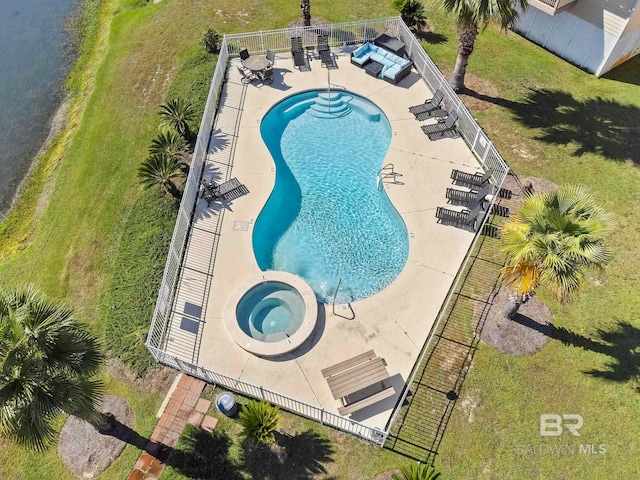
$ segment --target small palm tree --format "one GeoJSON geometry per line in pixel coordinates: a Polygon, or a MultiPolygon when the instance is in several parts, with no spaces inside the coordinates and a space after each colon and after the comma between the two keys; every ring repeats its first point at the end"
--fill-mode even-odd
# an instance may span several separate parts
{"type": "Polygon", "coordinates": [[[55,439],[54,422],[59,414],[68,413],[89,422],[94,422],[101,418],[96,406],[102,396],[103,386],[101,381],[92,378],[98,371],[103,361],[103,356],[97,339],[81,324],[75,319],[73,310],[70,306],[53,302],[41,295],[33,286],[22,289],[11,289],[0,292],[0,434],[7,435],[26,447],[42,450],[55,439]]]}
{"type": "Polygon", "coordinates": [[[204,48],[210,53],[218,53],[220,49],[221,37],[216,30],[212,28],[208,28],[204,33],[202,37],[201,43],[204,48]]]}
{"type": "Polygon", "coordinates": [[[311,21],[310,0],[301,0],[301,4],[300,4],[302,12],[303,22],[304,20],[304,26],[309,26],[311,25],[311,21]]]}
{"type": "Polygon", "coordinates": [[[427,24],[426,10],[423,2],[419,0],[393,0],[392,5],[395,9],[399,11],[402,19],[407,25],[409,27],[417,31],[419,31],[425,28],[427,24]]]}
{"type": "Polygon", "coordinates": [[[182,160],[189,146],[186,140],[178,133],[172,130],[167,130],[162,132],[153,140],[149,149],[150,154],[161,154],[163,153],[169,156],[182,160]]]}
{"type": "Polygon", "coordinates": [[[469,58],[473,51],[476,38],[479,33],[479,28],[485,28],[491,20],[496,20],[504,31],[514,25],[519,15],[517,7],[523,12],[528,6],[527,0],[501,0],[487,1],[465,0],[443,0],[444,9],[456,15],[458,31],[458,54],[451,80],[451,84],[454,90],[460,91],[465,89],[464,79],[469,58]]]}
{"type": "Polygon", "coordinates": [[[165,190],[176,198],[180,198],[180,193],[175,184],[172,180],[184,176],[183,170],[184,164],[180,159],[170,156],[165,153],[156,153],[150,155],[141,165],[138,171],[138,175],[145,186],[149,188],[156,185],[162,186],[165,190]]]}
{"type": "Polygon", "coordinates": [[[253,440],[257,443],[270,443],[275,440],[274,433],[279,427],[280,419],[279,408],[270,404],[264,401],[251,401],[242,408],[239,417],[239,421],[243,428],[242,436],[253,440]]]}
{"type": "Polygon", "coordinates": [[[392,474],[392,480],[440,480],[441,474],[435,470],[433,466],[422,464],[412,464],[408,467],[402,467],[400,474],[392,474]]]}
{"type": "Polygon", "coordinates": [[[189,122],[193,121],[195,116],[195,112],[192,105],[186,101],[180,98],[177,98],[169,100],[160,107],[160,114],[162,123],[173,128],[188,141],[190,141],[192,134],[189,126],[189,122]]]}
{"type": "Polygon", "coordinates": [[[605,247],[603,238],[613,226],[613,217],[597,205],[589,189],[582,186],[564,186],[553,192],[532,194],[526,197],[522,205],[502,229],[503,250],[507,256],[507,264],[502,271],[502,282],[513,292],[503,314],[509,318],[514,318],[518,308],[533,296],[540,283],[550,289],[559,301],[565,301],[576,295],[584,283],[585,270],[603,268],[611,258],[611,252],[605,247]]]}

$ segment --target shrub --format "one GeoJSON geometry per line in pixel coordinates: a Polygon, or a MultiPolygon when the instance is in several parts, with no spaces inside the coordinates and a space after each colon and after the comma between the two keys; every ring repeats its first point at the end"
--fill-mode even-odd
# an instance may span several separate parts
{"type": "Polygon", "coordinates": [[[239,415],[239,421],[243,428],[242,435],[247,438],[259,443],[269,443],[275,441],[274,433],[279,427],[280,418],[279,413],[279,408],[270,404],[264,401],[251,401],[243,407],[239,415]]]}

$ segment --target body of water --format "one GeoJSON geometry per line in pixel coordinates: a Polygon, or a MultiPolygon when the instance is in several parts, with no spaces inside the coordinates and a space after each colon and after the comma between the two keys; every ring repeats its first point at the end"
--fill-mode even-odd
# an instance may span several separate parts
{"type": "Polygon", "coordinates": [[[62,100],[61,84],[68,70],[68,62],[64,56],[62,46],[63,35],[61,26],[65,15],[78,7],[78,0],[0,0],[0,218],[6,213],[19,186],[26,175],[33,160],[47,137],[53,117],[62,100]]]}

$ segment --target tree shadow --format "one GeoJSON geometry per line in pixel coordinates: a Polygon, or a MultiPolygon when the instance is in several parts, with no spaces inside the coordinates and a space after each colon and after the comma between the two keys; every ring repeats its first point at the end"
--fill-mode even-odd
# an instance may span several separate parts
{"type": "MultiPolygon", "coordinates": [[[[595,369],[584,371],[588,375],[616,382],[624,382],[640,379],[640,329],[627,321],[620,321],[610,330],[597,329],[597,338],[593,339],[576,333],[564,327],[557,327],[549,323],[542,324],[523,315],[517,314],[514,320],[523,325],[536,330],[551,338],[559,341],[566,345],[580,348],[602,354],[607,355],[610,359],[602,370],[595,369]]],[[[640,385],[638,389],[640,393],[640,385]]]]}
{"type": "Polygon", "coordinates": [[[487,96],[467,89],[465,93],[478,99],[508,108],[513,112],[517,121],[526,127],[540,130],[541,134],[535,135],[535,139],[553,145],[568,145],[575,146],[572,155],[578,157],[588,153],[597,154],[616,161],[631,160],[635,163],[640,163],[640,124],[637,120],[640,116],[640,109],[632,105],[625,105],[615,101],[596,97],[579,100],[566,91],[546,89],[531,89],[523,101],[518,102],[487,96]]]}
{"type": "Polygon", "coordinates": [[[173,467],[187,477],[194,480],[209,480],[213,479],[228,480],[239,480],[244,479],[230,458],[229,453],[232,442],[226,433],[219,430],[208,432],[199,428],[187,425],[181,437],[179,447],[170,449],[165,461],[166,465],[173,467]]]}
{"type": "Polygon", "coordinates": [[[268,445],[256,445],[246,440],[244,444],[244,468],[250,475],[252,479],[261,480],[273,479],[292,480],[305,480],[314,478],[318,475],[328,473],[324,465],[333,461],[334,449],[329,440],[310,430],[294,435],[276,433],[276,443],[268,445]]]}
{"type": "Polygon", "coordinates": [[[443,34],[430,31],[419,31],[416,35],[419,40],[424,41],[430,44],[437,45],[442,44],[447,42],[448,38],[447,36],[443,34]]]}

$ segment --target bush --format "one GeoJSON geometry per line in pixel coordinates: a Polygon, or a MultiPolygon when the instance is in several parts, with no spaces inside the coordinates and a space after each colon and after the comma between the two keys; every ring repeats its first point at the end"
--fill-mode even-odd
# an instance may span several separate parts
{"type": "Polygon", "coordinates": [[[212,28],[208,28],[204,33],[202,37],[201,43],[204,48],[210,53],[219,53],[221,40],[221,35],[217,33],[217,31],[212,28]]]}
{"type": "Polygon", "coordinates": [[[278,407],[272,405],[265,401],[251,401],[241,408],[242,409],[239,415],[239,421],[243,428],[242,435],[247,438],[259,443],[270,443],[275,440],[274,433],[279,427],[280,417],[278,407]]]}

